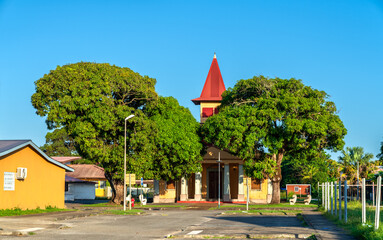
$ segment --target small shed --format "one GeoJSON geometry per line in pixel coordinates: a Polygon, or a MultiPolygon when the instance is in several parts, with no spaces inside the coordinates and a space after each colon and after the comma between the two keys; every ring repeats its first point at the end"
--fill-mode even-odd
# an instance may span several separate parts
{"type": "Polygon", "coordinates": [[[287,194],[288,196],[290,192],[292,192],[299,197],[300,196],[304,196],[311,195],[311,184],[286,184],[287,194]]]}
{"type": "Polygon", "coordinates": [[[95,188],[96,182],[85,181],[83,180],[67,176],[65,176],[65,200],[67,201],[71,201],[81,199],[85,199],[90,200],[95,199],[95,188]]]}
{"type": "Polygon", "coordinates": [[[42,151],[30,140],[0,140],[0,209],[10,209],[15,208],[26,209],[45,208],[49,206],[61,208],[65,208],[65,172],[72,172],[73,169],[61,163],[54,160],[48,156],[42,151]]]}

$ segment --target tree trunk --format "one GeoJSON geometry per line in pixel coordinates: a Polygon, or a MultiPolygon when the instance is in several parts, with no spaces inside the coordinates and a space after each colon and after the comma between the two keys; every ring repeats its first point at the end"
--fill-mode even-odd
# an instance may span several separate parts
{"type": "Polygon", "coordinates": [[[114,199],[113,202],[117,204],[123,204],[124,198],[124,191],[123,182],[121,185],[121,182],[114,182],[114,183],[116,190],[116,194],[114,199]]]}
{"type": "Polygon", "coordinates": [[[273,189],[272,194],[271,204],[276,204],[280,203],[280,183],[282,179],[281,166],[282,161],[284,152],[283,150],[281,151],[282,150],[278,151],[278,154],[274,154],[273,153],[272,158],[276,163],[276,168],[275,173],[271,180],[272,182],[273,189]]]}
{"type": "Polygon", "coordinates": [[[110,202],[118,204],[123,204],[124,196],[124,192],[123,183],[119,182],[121,181],[116,181],[112,179],[112,175],[106,172],[105,171],[105,176],[110,184],[112,191],[112,197],[110,202]]]}

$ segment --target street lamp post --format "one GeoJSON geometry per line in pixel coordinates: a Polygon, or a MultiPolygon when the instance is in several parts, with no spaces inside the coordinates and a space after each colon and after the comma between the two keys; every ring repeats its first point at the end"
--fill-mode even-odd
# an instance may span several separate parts
{"type": "Polygon", "coordinates": [[[220,153],[219,151],[218,162],[217,160],[218,164],[218,208],[220,208],[220,164],[222,161],[220,159],[220,153]]]}
{"type": "MultiPolygon", "coordinates": [[[[127,193],[126,184],[126,134],[127,120],[135,116],[133,115],[131,115],[125,118],[124,140],[124,211],[126,211],[126,197],[127,193]]],[[[129,179],[130,189],[130,198],[131,196],[131,182],[129,179]]],[[[131,210],[131,199],[129,202],[129,210],[131,210]]],[[[130,180],[130,175],[129,178],[130,180]]]]}

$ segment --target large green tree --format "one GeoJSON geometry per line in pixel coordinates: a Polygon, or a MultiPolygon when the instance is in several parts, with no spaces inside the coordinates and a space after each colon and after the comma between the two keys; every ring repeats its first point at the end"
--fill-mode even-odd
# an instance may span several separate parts
{"type": "Polygon", "coordinates": [[[77,151],[76,150],[74,140],[70,136],[69,137],[65,128],[58,128],[53,131],[46,134],[46,143],[42,146],[39,148],[42,150],[48,155],[51,156],[74,156],[78,155],[77,151]]]}
{"type": "Polygon", "coordinates": [[[304,85],[300,80],[292,79],[267,78],[260,76],[238,81],[234,87],[229,89],[222,94],[223,99],[218,114],[208,118],[202,128],[205,141],[212,143],[221,149],[225,149],[245,160],[244,167],[247,175],[258,178],[270,177],[273,185],[272,203],[280,203],[280,183],[282,179],[281,166],[284,156],[300,154],[311,156],[321,155],[324,149],[336,151],[342,149],[344,144],[343,139],[347,131],[339,117],[334,103],[328,100],[328,96],[324,91],[320,91],[304,85]]]}
{"type": "Polygon", "coordinates": [[[59,66],[35,82],[36,90],[32,97],[32,103],[40,116],[46,116],[46,122],[49,129],[65,128],[68,134],[76,144],[76,150],[82,157],[93,161],[105,169],[105,175],[111,184],[113,191],[113,200],[120,203],[123,198],[123,179],[124,119],[131,114],[137,115],[128,122],[128,145],[131,145],[131,140],[135,143],[143,143],[142,147],[134,149],[129,148],[128,156],[130,164],[129,171],[136,172],[149,176],[153,174],[145,170],[151,165],[152,159],[145,159],[146,151],[152,149],[147,140],[147,136],[153,125],[142,110],[148,103],[158,98],[154,88],[156,80],[147,76],[142,76],[128,68],[118,67],[113,65],[82,62],[78,63],[59,66]]]}
{"type": "Polygon", "coordinates": [[[201,170],[201,163],[202,159],[201,154],[203,147],[198,134],[199,128],[199,124],[192,115],[188,109],[181,106],[175,98],[171,97],[160,97],[158,101],[150,103],[144,111],[150,120],[154,122],[156,130],[151,133],[152,145],[154,149],[152,158],[154,159],[152,166],[155,179],[176,180],[182,177],[201,170]]]}

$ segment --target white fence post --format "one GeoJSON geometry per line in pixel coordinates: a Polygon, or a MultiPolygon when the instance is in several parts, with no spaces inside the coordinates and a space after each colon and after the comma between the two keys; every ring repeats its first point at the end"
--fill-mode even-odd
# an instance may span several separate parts
{"type": "Polygon", "coordinates": [[[342,211],[341,202],[342,194],[341,190],[342,184],[341,185],[341,180],[340,178],[339,185],[339,220],[343,219],[342,218],[342,211]]]}
{"type": "Polygon", "coordinates": [[[322,206],[325,206],[325,198],[324,193],[325,195],[324,187],[324,183],[321,184],[322,190],[322,206]]]}
{"type": "Polygon", "coordinates": [[[330,187],[330,195],[331,203],[330,201],[331,207],[331,213],[333,216],[334,211],[333,213],[333,203],[334,199],[333,192],[333,182],[331,182],[330,187]]]}
{"type": "Polygon", "coordinates": [[[335,215],[338,215],[337,208],[337,181],[335,181],[334,184],[334,195],[335,193],[334,202],[334,211],[335,215]]]}
{"type": "Polygon", "coordinates": [[[363,178],[362,181],[362,223],[365,224],[366,222],[366,193],[365,178],[363,178]]]}
{"type": "Polygon", "coordinates": [[[345,180],[344,185],[344,205],[345,213],[344,215],[345,223],[347,223],[347,191],[348,189],[347,184],[347,180],[345,180]]]}
{"type": "Polygon", "coordinates": [[[327,208],[330,213],[331,208],[330,210],[330,207],[331,200],[330,197],[330,182],[328,182],[327,185],[327,204],[328,204],[327,208]]]}
{"type": "Polygon", "coordinates": [[[381,192],[381,176],[379,176],[377,180],[377,185],[376,198],[376,202],[375,219],[375,230],[377,230],[379,229],[380,215],[380,210],[381,192]]]}
{"type": "Polygon", "coordinates": [[[325,182],[324,185],[324,208],[326,211],[327,212],[328,211],[327,196],[327,182],[325,182]]]}

